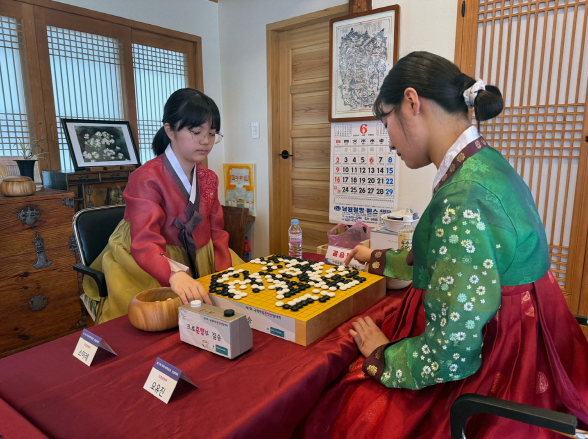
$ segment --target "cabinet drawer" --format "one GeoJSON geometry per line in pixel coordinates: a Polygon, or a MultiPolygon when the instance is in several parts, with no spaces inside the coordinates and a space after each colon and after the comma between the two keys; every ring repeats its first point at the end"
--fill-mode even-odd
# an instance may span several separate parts
{"type": "Polygon", "coordinates": [[[130,173],[129,171],[105,171],[100,173],[101,175],[101,180],[104,181],[127,181],[129,177],[130,173]]]}
{"type": "Polygon", "coordinates": [[[32,248],[24,252],[20,251],[4,256],[0,265],[0,279],[2,279],[2,285],[12,285],[12,288],[18,288],[22,284],[24,288],[36,288],[51,289],[51,284],[44,285],[40,283],[28,286],[28,282],[33,282],[39,272],[41,277],[49,274],[54,271],[61,271],[63,276],[72,279],[77,279],[74,271],[72,267],[76,262],[75,254],[66,246],[45,248],[45,257],[52,264],[38,268],[34,268],[39,258],[32,244],[32,248]]]}
{"type": "Polygon", "coordinates": [[[68,184],[76,184],[90,182],[99,182],[100,180],[100,173],[88,173],[86,174],[68,174],[67,177],[68,184]]]}
{"type": "MultiPolygon", "coordinates": [[[[42,231],[47,228],[58,228],[62,231],[67,229],[71,230],[71,221],[74,211],[65,205],[61,198],[37,201],[32,197],[24,203],[0,205],[0,228],[3,232],[4,238],[10,238],[11,235],[28,230],[33,230],[42,231]]],[[[4,251],[5,250],[0,250],[0,254],[4,251]]]]}
{"type": "Polygon", "coordinates": [[[71,269],[67,273],[63,270],[31,272],[27,277],[15,276],[11,278],[4,278],[6,282],[0,287],[0,294],[3,299],[3,304],[0,311],[0,332],[4,335],[0,339],[0,353],[17,349],[30,344],[37,344],[46,339],[75,330],[82,318],[80,300],[77,293],[77,278],[71,269]]]}

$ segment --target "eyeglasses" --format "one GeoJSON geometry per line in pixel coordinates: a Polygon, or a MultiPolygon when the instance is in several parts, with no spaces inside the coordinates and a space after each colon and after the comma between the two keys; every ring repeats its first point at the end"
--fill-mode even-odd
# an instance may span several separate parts
{"type": "Polygon", "coordinates": [[[220,142],[224,136],[220,133],[208,133],[204,131],[199,132],[195,132],[191,130],[187,130],[191,135],[194,142],[198,143],[205,139],[210,140],[211,140],[216,144],[220,142]]]}

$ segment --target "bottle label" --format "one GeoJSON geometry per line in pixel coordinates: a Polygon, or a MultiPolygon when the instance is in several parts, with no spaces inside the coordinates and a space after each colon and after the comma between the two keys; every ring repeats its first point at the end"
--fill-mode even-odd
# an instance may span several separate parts
{"type": "Polygon", "coordinates": [[[408,232],[402,232],[402,231],[398,233],[398,245],[399,249],[412,248],[413,233],[412,231],[408,232]]]}

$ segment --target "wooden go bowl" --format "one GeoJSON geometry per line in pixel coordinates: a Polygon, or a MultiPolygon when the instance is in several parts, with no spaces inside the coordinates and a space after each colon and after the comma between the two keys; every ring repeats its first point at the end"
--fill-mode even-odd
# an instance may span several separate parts
{"type": "Polygon", "coordinates": [[[169,329],[177,327],[179,319],[179,307],[183,304],[178,295],[169,287],[162,287],[143,291],[137,294],[131,301],[128,308],[128,317],[132,325],[141,330],[151,332],[163,331],[169,329]],[[171,300],[166,299],[171,298],[171,300]]]}
{"type": "Polygon", "coordinates": [[[28,177],[24,176],[16,176],[12,177],[8,177],[4,178],[0,185],[0,192],[2,195],[11,197],[28,196],[34,194],[36,190],[36,185],[32,179],[28,177]]]}

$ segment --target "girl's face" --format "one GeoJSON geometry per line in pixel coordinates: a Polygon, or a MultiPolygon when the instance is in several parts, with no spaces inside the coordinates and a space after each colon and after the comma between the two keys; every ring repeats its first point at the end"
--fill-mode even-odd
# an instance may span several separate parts
{"type": "Polygon", "coordinates": [[[426,166],[431,163],[426,148],[419,124],[415,117],[419,113],[415,113],[408,103],[403,102],[399,110],[396,110],[392,105],[382,104],[382,109],[387,115],[382,118],[382,122],[386,126],[390,140],[390,148],[395,149],[398,155],[410,169],[415,169],[426,166]],[[402,113],[399,116],[398,112],[402,113]]]}
{"type": "Polygon", "coordinates": [[[199,126],[189,128],[185,127],[177,131],[172,130],[168,123],[165,125],[166,131],[170,140],[172,148],[179,162],[183,165],[188,165],[192,166],[196,163],[201,163],[211,151],[215,141],[216,130],[211,128],[210,122],[206,122],[199,126]]]}

